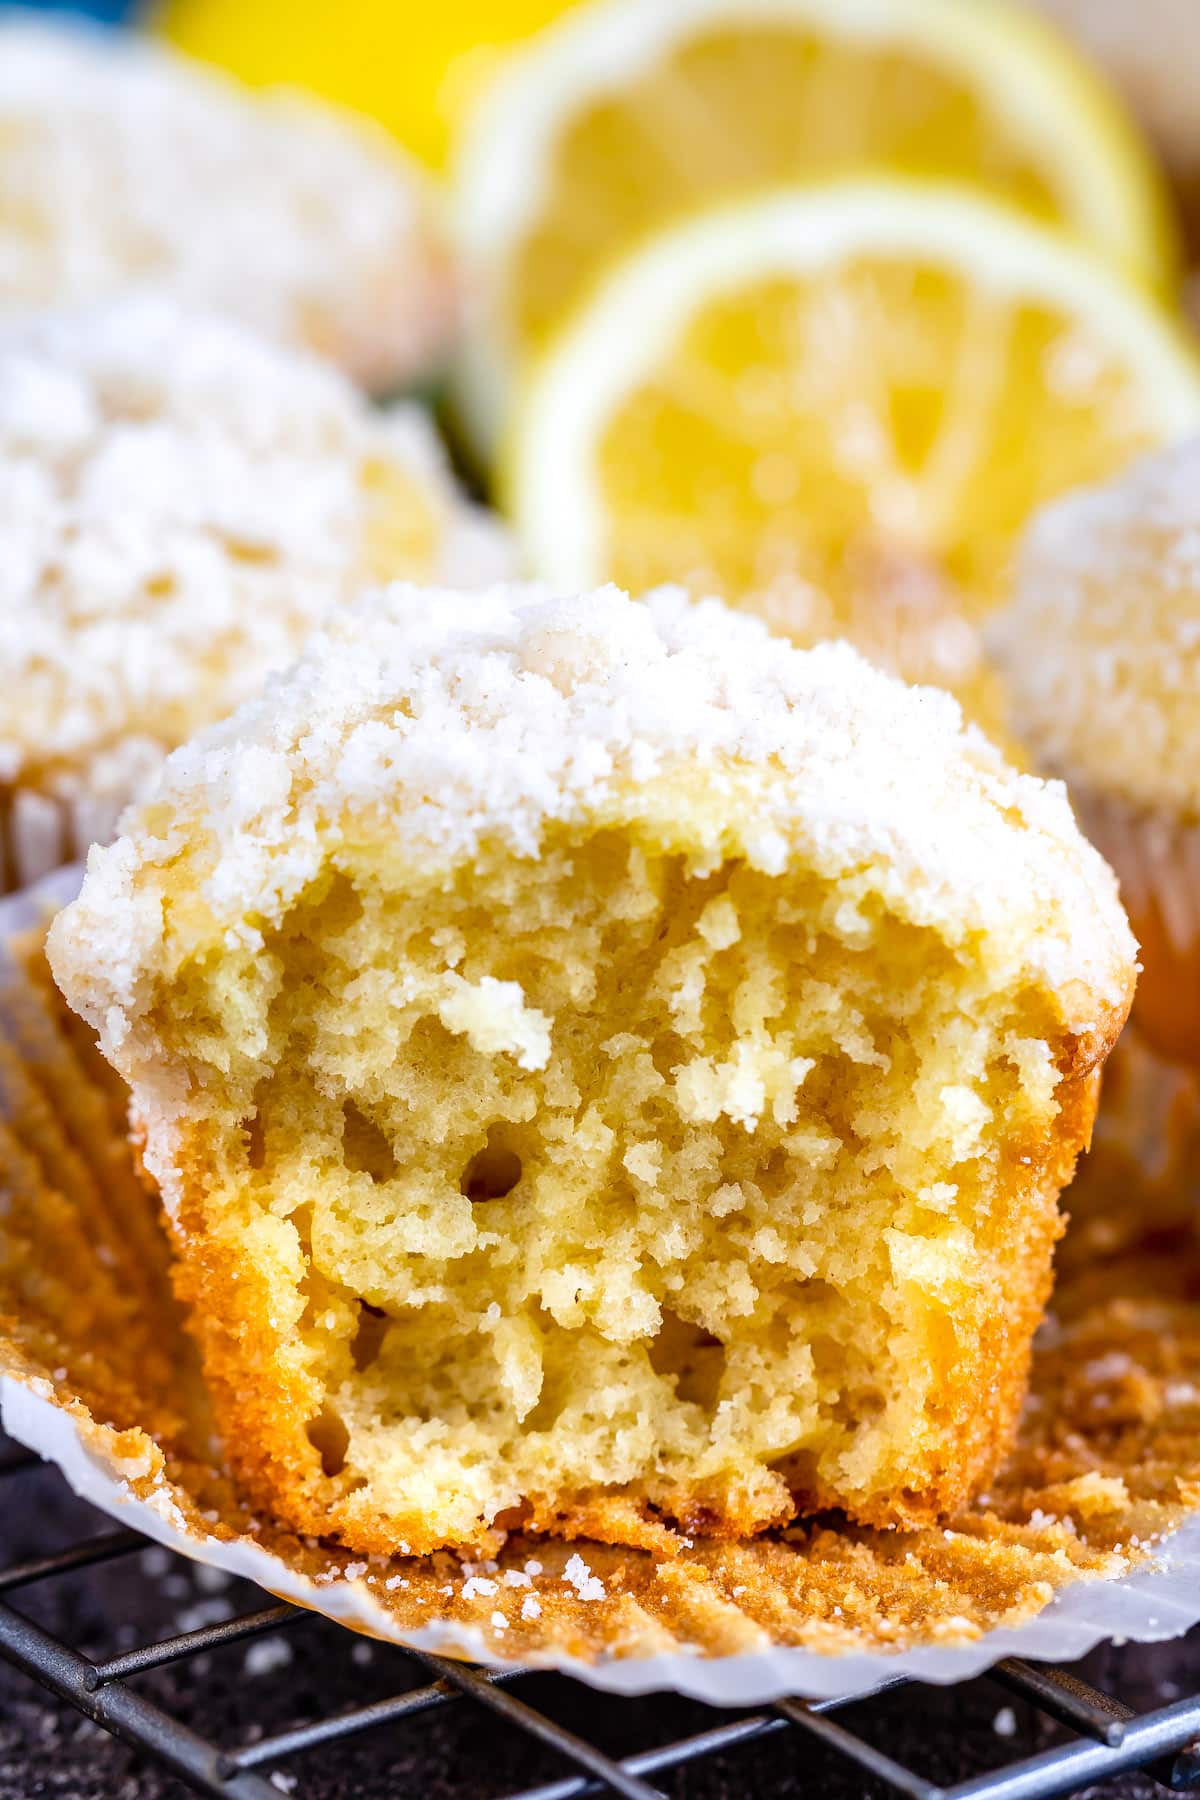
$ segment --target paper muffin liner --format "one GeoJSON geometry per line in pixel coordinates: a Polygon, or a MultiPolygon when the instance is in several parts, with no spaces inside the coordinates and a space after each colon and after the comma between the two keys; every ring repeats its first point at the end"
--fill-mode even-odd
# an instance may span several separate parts
{"type": "Polygon", "coordinates": [[[1143,971],[1134,1003],[1133,1020],[1149,1047],[1165,1059],[1200,1069],[1200,827],[1166,815],[1144,812],[1074,787],[1072,795],[1082,826],[1117,873],[1123,900],[1142,948],[1143,971]]]}
{"type": "Polygon", "coordinates": [[[92,758],[86,777],[62,771],[39,785],[17,779],[0,782],[0,895],[14,894],[36,883],[55,870],[83,859],[92,843],[108,841],[114,834],[122,810],[146,790],[165,754],[162,744],[147,738],[133,737],[92,758]]]}
{"type": "Polygon", "coordinates": [[[79,870],[66,870],[0,908],[0,1404],[11,1435],[55,1462],[82,1497],[175,1551],[221,1568],[371,1636],[500,1666],[551,1667],[618,1693],[669,1687],[712,1703],[748,1704],[788,1693],[816,1697],[853,1694],[900,1675],[941,1683],[967,1678],[1005,1655],[1070,1661],[1109,1635],[1147,1641],[1178,1636],[1200,1615],[1200,1353],[1200,1234],[1193,1214],[1142,1239],[1119,1211],[1115,1238],[1094,1229],[1106,1202],[1095,1199],[1087,1227],[1064,1240],[1054,1316],[1040,1334],[1031,1395],[1018,1444],[986,1496],[937,1528],[912,1533],[863,1531],[828,1517],[739,1544],[697,1540],[672,1559],[593,1543],[512,1535],[495,1560],[362,1556],[290,1533],[248,1510],[227,1476],[194,1351],[172,1297],[157,1200],[139,1184],[123,1129],[124,1091],[50,981],[36,927],[78,888],[79,870]]]}
{"type": "Polygon", "coordinates": [[[101,813],[85,799],[65,799],[20,786],[0,787],[0,893],[10,894],[37,881],[60,866],[81,859],[93,838],[109,834],[115,826],[117,808],[101,813]]]}

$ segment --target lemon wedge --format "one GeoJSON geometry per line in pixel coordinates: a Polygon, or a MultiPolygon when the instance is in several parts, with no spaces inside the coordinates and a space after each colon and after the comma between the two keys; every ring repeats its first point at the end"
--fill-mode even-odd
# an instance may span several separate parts
{"type": "Polygon", "coordinates": [[[1058,224],[1151,287],[1172,282],[1177,255],[1164,188],[1145,147],[1103,79],[1041,17],[998,0],[592,0],[548,27],[505,61],[471,113],[456,169],[456,219],[477,302],[472,345],[461,372],[460,411],[477,443],[494,441],[514,367],[546,344],[610,261],[637,240],[699,207],[782,184],[871,172],[970,182],[1047,223],[1058,224]]]}
{"type": "Polygon", "coordinates": [[[1200,363],[1173,324],[1136,288],[1090,252],[969,190],[895,181],[860,181],[789,190],[714,210],[660,234],[616,268],[535,369],[519,409],[503,482],[532,569],[558,585],[584,589],[611,577],[633,591],[670,579],[738,599],[792,579],[836,588],[840,568],[878,544],[930,561],[963,589],[975,614],[985,613],[1002,586],[1014,538],[1034,507],[1067,488],[1108,475],[1139,451],[1200,427],[1200,363]]]}

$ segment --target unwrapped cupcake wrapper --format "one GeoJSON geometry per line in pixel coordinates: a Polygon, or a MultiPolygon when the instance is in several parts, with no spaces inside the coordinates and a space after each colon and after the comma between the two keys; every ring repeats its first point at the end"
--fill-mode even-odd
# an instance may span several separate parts
{"type": "Polygon", "coordinates": [[[1071,1661],[1108,1636],[1149,1641],[1180,1635],[1200,1613],[1200,1336],[1200,1239],[1193,1233],[1143,1248],[1126,1240],[1110,1259],[1068,1235],[1056,1308],[1035,1358],[1033,1394],[1019,1443],[986,1497],[934,1530],[887,1534],[818,1522],[734,1544],[697,1540],[672,1560],[614,1546],[512,1535],[496,1559],[472,1564],[455,1555],[366,1557],[292,1534],[249,1511],[228,1476],[193,1348],[174,1305],[156,1199],[139,1184],[123,1129],[123,1090],[52,986],[33,929],[77,890],[79,871],[66,870],[0,908],[0,1184],[0,1405],[10,1434],[56,1463],[82,1497],[166,1546],[378,1638],[504,1667],[551,1667],[618,1693],[671,1688],[715,1704],[744,1705],[783,1695],[847,1696],[899,1676],[944,1683],[970,1677],[1005,1655],[1071,1661]]]}
{"type": "Polygon", "coordinates": [[[92,758],[86,775],[64,775],[36,786],[18,777],[0,784],[0,894],[18,893],[56,870],[84,859],[91,844],[108,842],[115,834],[117,823],[126,805],[143,794],[159,768],[164,754],[162,745],[148,738],[131,738],[92,758]]]}
{"type": "Polygon", "coordinates": [[[1174,950],[1185,955],[1200,945],[1200,828],[1139,812],[1115,802],[1106,802],[1076,791],[1072,794],[1083,828],[1117,873],[1126,909],[1135,917],[1155,907],[1163,922],[1174,950]]]}
{"type": "Polygon", "coordinates": [[[95,803],[85,796],[72,801],[17,786],[0,793],[0,892],[7,894],[22,889],[63,865],[80,860],[91,841],[102,841],[112,834],[121,803],[95,803]]]}

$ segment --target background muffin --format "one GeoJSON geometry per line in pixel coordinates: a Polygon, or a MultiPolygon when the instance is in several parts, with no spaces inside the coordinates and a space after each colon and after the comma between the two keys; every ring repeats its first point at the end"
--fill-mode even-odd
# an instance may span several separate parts
{"type": "Polygon", "coordinates": [[[143,786],[165,752],[257,690],[268,671],[288,662],[324,613],[370,580],[388,576],[490,578],[505,567],[507,554],[499,534],[458,499],[421,415],[376,413],[338,373],[300,353],[263,343],[239,326],[141,298],[0,328],[0,775],[9,885],[31,878],[109,833],[118,808],[143,786]]]}
{"type": "Polygon", "coordinates": [[[1143,970],[1133,1017],[1153,1048],[1169,1057],[1200,1064],[1200,439],[1144,460],[1109,485],[1081,491],[1046,509],[1034,523],[1022,548],[1013,603],[994,624],[991,638],[1009,683],[1014,728],[1040,766],[1067,778],[1083,823],[1116,868],[1141,948],[1143,970]]]}
{"type": "Polygon", "coordinates": [[[422,374],[438,361],[453,332],[456,312],[446,251],[434,223],[425,180],[388,137],[372,125],[291,93],[252,94],[213,72],[135,36],[9,16],[0,21],[0,292],[6,307],[91,302],[132,286],[154,286],[196,305],[240,318],[273,337],[319,351],[371,388],[391,387],[422,374]]]}
{"type": "Polygon", "coordinates": [[[1074,35],[1114,80],[1149,135],[1175,185],[1194,249],[1200,246],[1200,109],[1197,105],[1197,68],[1200,61],[1200,15],[1193,0],[1054,0],[1035,0],[1036,5],[1074,35]]]}
{"type": "Polygon", "coordinates": [[[567,600],[510,588],[467,597],[398,587],[335,619],[291,672],[225,724],[179,751],[117,845],[93,853],[81,897],[52,928],[53,970],[132,1089],[132,1111],[177,1230],[182,1278],[229,1449],[256,1499],[290,1524],[370,1551],[489,1543],[510,1524],[677,1549],[670,1530],[736,1537],[832,1505],[867,1523],[912,1524],[951,1508],[993,1470],[1011,1437],[1060,1223],[1055,1199],[1090,1128],[1098,1072],[1129,1005],[1134,949],[1109,871],[1077,831],[1061,791],[1013,772],[946,695],[908,690],[839,644],[801,653],[720,605],[668,590],[637,604],[611,589],[567,600]]]}
{"type": "Polygon", "coordinates": [[[846,557],[835,588],[822,589],[791,576],[748,595],[741,605],[765,621],[770,629],[805,649],[828,640],[845,639],[877,666],[909,683],[943,688],[956,695],[967,717],[1003,745],[1013,760],[1022,760],[1006,739],[1006,708],[1000,678],[986,655],[980,630],[968,617],[964,597],[933,562],[898,546],[875,542],[846,557]]]}

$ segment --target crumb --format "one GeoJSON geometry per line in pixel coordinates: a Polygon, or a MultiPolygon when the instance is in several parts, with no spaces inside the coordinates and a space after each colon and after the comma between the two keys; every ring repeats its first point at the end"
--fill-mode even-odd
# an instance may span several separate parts
{"type": "Polygon", "coordinates": [[[244,1672],[248,1677],[257,1678],[277,1671],[288,1666],[293,1661],[293,1650],[285,1637],[273,1636],[260,1639],[250,1644],[245,1651],[243,1662],[244,1672]]]}

